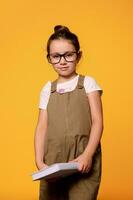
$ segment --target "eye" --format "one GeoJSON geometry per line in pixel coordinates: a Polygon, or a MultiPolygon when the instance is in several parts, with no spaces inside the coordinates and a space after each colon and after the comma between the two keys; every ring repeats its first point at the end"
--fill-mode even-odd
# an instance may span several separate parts
{"type": "Polygon", "coordinates": [[[59,58],[61,56],[57,55],[51,55],[53,59],[54,58],[59,58]]]}
{"type": "Polygon", "coordinates": [[[69,57],[73,56],[74,53],[67,53],[66,56],[69,57]]]}

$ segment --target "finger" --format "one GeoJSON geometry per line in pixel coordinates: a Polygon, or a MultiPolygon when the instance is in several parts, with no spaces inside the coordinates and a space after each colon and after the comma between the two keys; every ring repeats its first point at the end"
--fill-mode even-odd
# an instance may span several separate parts
{"type": "Polygon", "coordinates": [[[75,159],[70,161],[68,162],[77,162],[75,159]]]}
{"type": "Polygon", "coordinates": [[[82,173],[87,173],[89,169],[89,168],[84,165],[83,164],[82,173]]]}
{"type": "Polygon", "coordinates": [[[78,158],[77,158],[73,160],[71,161],[73,162],[78,162],[78,158]]]}
{"type": "Polygon", "coordinates": [[[83,168],[83,165],[81,164],[78,165],[78,170],[82,172],[83,168]]]}
{"type": "Polygon", "coordinates": [[[82,172],[83,173],[87,172],[86,171],[85,167],[83,165],[82,172]]]}
{"type": "Polygon", "coordinates": [[[87,173],[91,170],[89,169],[87,169],[86,168],[85,173],[87,173]]]}
{"type": "Polygon", "coordinates": [[[87,167],[86,172],[87,173],[90,171],[90,167],[87,167]]]}

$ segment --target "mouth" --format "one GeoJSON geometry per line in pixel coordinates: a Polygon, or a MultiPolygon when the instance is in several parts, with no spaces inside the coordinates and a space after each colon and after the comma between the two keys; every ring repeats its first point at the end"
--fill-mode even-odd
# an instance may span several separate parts
{"type": "Polygon", "coordinates": [[[61,67],[60,70],[62,71],[66,71],[69,67],[61,67]]]}

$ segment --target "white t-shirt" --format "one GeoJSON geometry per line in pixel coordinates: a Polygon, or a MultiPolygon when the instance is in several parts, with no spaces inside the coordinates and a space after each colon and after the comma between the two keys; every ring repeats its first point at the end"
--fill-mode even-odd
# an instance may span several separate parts
{"type": "MultiPolygon", "coordinates": [[[[40,95],[39,108],[42,109],[47,109],[47,106],[49,99],[51,91],[51,81],[48,81],[43,87],[41,90],[40,95]]],[[[62,83],[57,83],[57,92],[61,93],[68,92],[69,92],[75,89],[77,85],[79,76],[79,73],[77,76],[70,80],[62,83]]],[[[99,90],[102,96],[103,91],[94,78],[90,76],[85,76],[84,81],[84,86],[86,93],[87,94],[91,93],[91,92],[99,90]]]]}

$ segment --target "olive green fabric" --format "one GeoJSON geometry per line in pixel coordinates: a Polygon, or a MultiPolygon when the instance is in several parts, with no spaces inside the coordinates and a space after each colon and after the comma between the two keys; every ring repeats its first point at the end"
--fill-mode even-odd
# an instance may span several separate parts
{"type": "MultiPolygon", "coordinates": [[[[44,161],[48,166],[54,163],[63,162],[67,162],[73,159],[82,154],[88,142],[92,123],[91,119],[91,115],[89,103],[85,90],[83,83],[84,81],[84,76],[79,74],[78,82],[76,88],[72,91],[64,93],[58,93],[56,90],[57,83],[57,79],[52,82],[51,92],[47,108],[48,116],[48,124],[46,134],[45,145],[44,149],[45,153],[44,157],[44,161]]],[[[53,182],[47,182],[43,179],[40,180],[40,187],[39,200],[76,200],[96,200],[100,183],[101,177],[101,145],[100,142],[94,155],[91,169],[88,174],[83,174],[80,172],[61,179],[53,182]]]]}

